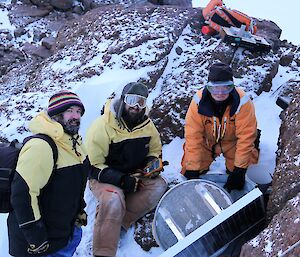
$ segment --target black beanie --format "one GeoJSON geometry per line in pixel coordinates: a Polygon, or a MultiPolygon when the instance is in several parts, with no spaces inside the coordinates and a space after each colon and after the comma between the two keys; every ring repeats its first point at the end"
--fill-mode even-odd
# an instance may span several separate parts
{"type": "Polygon", "coordinates": [[[214,82],[221,81],[233,81],[233,72],[230,66],[221,62],[219,62],[211,65],[209,70],[208,81],[214,82]]]}
{"type": "Polygon", "coordinates": [[[147,86],[142,83],[138,82],[132,82],[130,83],[129,83],[123,88],[122,93],[122,97],[126,96],[124,95],[127,94],[134,94],[146,97],[147,98],[149,94],[147,86]]]}

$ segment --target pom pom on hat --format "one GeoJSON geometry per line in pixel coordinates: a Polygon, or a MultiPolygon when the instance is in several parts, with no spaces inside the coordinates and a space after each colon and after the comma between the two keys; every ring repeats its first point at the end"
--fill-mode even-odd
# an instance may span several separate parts
{"type": "Polygon", "coordinates": [[[48,114],[51,118],[52,117],[65,111],[71,107],[72,106],[77,106],[81,107],[82,111],[82,115],[84,114],[85,110],[84,105],[76,94],[70,91],[61,91],[59,92],[54,94],[49,100],[48,110],[48,114]]]}

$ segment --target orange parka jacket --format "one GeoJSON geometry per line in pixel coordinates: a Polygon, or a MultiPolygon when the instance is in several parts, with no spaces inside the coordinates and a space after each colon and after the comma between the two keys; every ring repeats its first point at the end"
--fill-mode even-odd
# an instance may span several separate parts
{"type": "Polygon", "coordinates": [[[185,134],[184,155],[182,161],[182,173],[184,174],[186,170],[197,171],[201,172],[208,169],[214,158],[223,153],[226,161],[226,166],[229,171],[232,171],[234,167],[247,168],[251,164],[257,163],[258,159],[258,150],[254,147],[257,131],[257,124],[254,106],[251,100],[241,88],[235,88],[231,93],[231,102],[226,108],[222,118],[215,117],[211,100],[210,100],[206,89],[199,90],[194,96],[189,107],[186,117],[185,134]]]}

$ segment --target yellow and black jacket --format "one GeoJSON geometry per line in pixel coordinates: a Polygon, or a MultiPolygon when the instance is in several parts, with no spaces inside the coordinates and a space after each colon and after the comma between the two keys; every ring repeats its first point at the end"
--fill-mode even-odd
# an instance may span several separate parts
{"type": "Polygon", "coordinates": [[[162,147],[159,134],[152,121],[146,115],[140,124],[131,129],[128,128],[123,120],[118,121],[116,115],[116,107],[118,104],[118,100],[114,99],[107,102],[104,109],[104,114],[95,120],[87,132],[87,146],[89,158],[92,166],[92,173],[97,174],[91,177],[99,180],[100,182],[109,183],[120,186],[121,177],[125,174],[133,173],[136,169],[145,167],[148,158],[161,156],[162,147]],[[105,178],[102,176],[106,173],[105,178]],[[102,171],[109,171],[110,172],[102,172],[102,171]]]}
{"type": "Polygon", "coordinates": [[[32,256],[27,253],[27,249],[30,244],[39,241],[48,240],[50,245],[49,250],[41,255],[46,255],[57,251],[65,246],[72,235],[76,218],[85,206],[83,198],[89,167],[89,163],[86,152],[81,139],[78,135],[72,137],[64,132],[62,126],[58,123],[50,119],[46,113],[42,112],[35,117],[30,123],[29,127],[32,133],[42,133],[51,137],[54,141],[58,150],[58,158],[55,170],[52,150],[50,146],[45,140],[34,138],[28,141],[22,148],[19,156],[15,174],[12,184],[11,201],[14,210],[9,214],[8,221],[9,243],[9,251],[11,255],[24,256],[32,256]]]}

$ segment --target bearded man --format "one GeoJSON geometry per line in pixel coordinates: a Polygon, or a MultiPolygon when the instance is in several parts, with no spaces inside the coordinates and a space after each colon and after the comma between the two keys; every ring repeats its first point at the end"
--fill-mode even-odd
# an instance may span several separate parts
{"type": "Polygon", "coordinates": [[[148,95],[148,89],[143,83],[131,82],[124,87],[120,98],[111,99],[106,103],[103,115],[94,121],[87,134],[87,144],[88,152],[92,167],[89,183],[90,188],[99,203],[97,207],[94,229],[93,242],[93,252],[94,256],[115,256],[122,226],[126,231],[133,223],[155,207],[163,194],[166,191],[167,185],[158,172],[162,169],[161,160],[162,147],[159,134],[153,123],[147,115],[146,110],[146,102],[148,95]],[[156,172],[150,172],[149,163],[161,163],[155,168],[156,172]]]}
{"type": "Polygon", "coordinates": [[[80,226],[86,224],[86,215],[84,211],[85,203],[83,198],[89,169],[89,163],[85,148],[82,143],[82,139],[78,134],[81,116],[84,114],[85,108],[77,95],[69,91],[62,91],[53,95],[50,99],[47,111],[42,112],[30,121],[29,127],[32,133],[43,136],[39,138],[34,136],[24,144],[20,152],[11,187],[11,202],[13,209],[8,218],[9,252],[12,256],[22,257],[35,256],[45,256],[53,257],[64,256],[72,256],[81,239],[82,233],[80,226]],[[55,147],[57,158],[54,158],[53,143],[55,147]]]}

